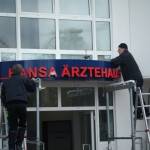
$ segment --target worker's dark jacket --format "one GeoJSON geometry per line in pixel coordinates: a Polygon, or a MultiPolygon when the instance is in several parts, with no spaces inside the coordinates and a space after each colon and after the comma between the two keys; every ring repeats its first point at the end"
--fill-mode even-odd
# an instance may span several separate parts
{"type": "Polygon", "coordinates": [[[13,76],[9,79],[3,82],[1,92],[1,97],[3,105],[5,106],[10,103],[16,102],[20,102],[27,103],[27,93],[30,92],[34,92],[36,88],[36,86],[34,82],[34,81],[31,80],[27,78],[23,77],[19,75],[15,75],[13,76]]]}
{"type": "Polygon", "coordinates": [[[137,86],[141,86],[143,83],[143,78],[140,70],[134,58],[131,53],[127,50],[124,51],[124,52],[117,57],[111,60],[112,64],[115,67],[119,67],[120,65],[120,67],[124,81],[131,80],[135,80],[137,82],[137,86]]]}

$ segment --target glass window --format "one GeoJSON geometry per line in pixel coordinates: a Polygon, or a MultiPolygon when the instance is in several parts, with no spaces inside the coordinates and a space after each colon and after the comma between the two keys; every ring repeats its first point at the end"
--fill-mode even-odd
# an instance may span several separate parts
{"type": "MultiPolygon", "coordinates": [[[[107,114],[106,110],[101,110],[99,111],[99,115],[100,129],[100,141],[108,141],[108,127],[107,114]]],[[[114,137],[114,123],[113,110],[111,110],[109,111],[110,119],[109,123],[110,121],[110,136],[113,137],[114,137]]]]}
{"type": "Polygon", "coordinates": [[[46,88],[40,91],[40,106],[43,107],[54,107],[58,106],[58,97],[57,88],[51,87],[53,88],[48,88],[50,87],[46,88]]]}
{"type": "Polygon", "coordinates": [[[22,55],[22,59],[24,60],[28,60],[41,59],[55,59],[55,55],[51,54],[40,54],[34,53],[36,54],[32,53],[25,53],[23,54],[22,55]]]}
{"type": "Polygon", "coordinates": [[[92,56],[90,55],[61,55],[61,59],[79,59],[83,60],[87,59],[88,60],[92,60],[92,56]]]}
{"type": "Polygon", "coordinates": [[[60,6],[60,13],[63,14],[67,14],[71,15],[69,14],[76,15],[89,15],[90,13],[89,4],[89,0],[67,0],[69,1],[63,0],[59,0],[60,6]],[[66,6],[67,4],[67,8],[66,6]]]}
{"type": "MultiPolygon", "coordinates": [[[[106,93],[103,88],[98,88],[99,104],[101,106],[106,106],[106,93]]],[[[113,92],[109,92],[109,105],[112,106],[113,104],[113,92]]]]}
{"type": "MultiPolygon", "coordinates": [[[[27,115],[27,136],[29,141],[36,141],[36,132],[37,134],[36,128],[37,130],[36,125],[36,112],[28,112],[27,115]]],[[[30,145],[28,142],[27,147],[27,148],[31,150],[35,150],[36,149],[36,145],[32,143],[30,145]]]]}
{"type": "Polygon", "coordinates": [[[98,58],[98,60],[105,61],[110,61],[111,60],[111,56],[109,55],[99,55],[98,58]]]}
{"type": "Polygon", "coordinates": [[[109,0],[96,0],[96,17],[105,18],[109,18],[110,17],[109,4],[109,0]]]}
{"type": "Polygon", "coordinates": [[[0,17],[0,48],[16,48],[16,19],[12,17],[0,17]]]}
{"type": "Polygon", "coordinates": [[[67,21],[63,20],[61,21],[60,22],[60,47],[61,49],[72,50],[91,50],[92,48],[92,39],[91,22],[87,21],[67,21]]]}
{"type": "Polygon", "coordinates": [[[55,24],[54,20],[44,19],[21,18],[21,47],[24,48],[42,49],[54,49],[55,47],[55,24]]]}
{"type": "Polygon", "coordinates": [[[1,61],[11,61],[16,60],[16,54],[14,53],[1,53],[1,61]]]}
{"type": "Polygon", "coordinates": [[[90,116],[89,112],[85,111],[81,112],[79,112],[80,122],[80,131],[78,131],[82,134],[80,135],[81,137],[81,142],[82,144],[87,143],[88,143],[86,148],[86,146],[83,146],[85,147],[81,150],[90,150],[90,147],[88,147],[92,145],[90,145],[91,143],[91,121],[90,123],[91,119],[90,121],[90,116]]]}
{"type": "Polygon", "coordinates": [[[48,13],[52,13],[53,9],[52,0],[43,0],[45,1],[41,0],[21,0],[21,5],[23,13],[24,12],[37,12],[48,13]]]}
{"type": "Polygon", "coordinates": [[[97,22],[96,25],[96,36],[97,40],[96,38],[97,46],[97,50],[108,51],[111,49],[111,43],[110,28],[110,23],[108,22],[97,22]]]}
{"type": "Polygon", "coordinates": [[[16,11],[16,0],[0,0],[0,12],[3,13],[15,13],[16,11]]]}
{"type": "Polygon", "coordinates": [[[36,93],[35,92],[33,93],[28,93],[28,107],[36,107],[36,93]]]}
{"type": "Polygon", "coordinates": [[[62,102],[62,106],[93,106],[94,104],[94,88],[87,88],[83,87],[81,88],[77,87],[75,88],[62,88],[61,95],[62,102]]]}

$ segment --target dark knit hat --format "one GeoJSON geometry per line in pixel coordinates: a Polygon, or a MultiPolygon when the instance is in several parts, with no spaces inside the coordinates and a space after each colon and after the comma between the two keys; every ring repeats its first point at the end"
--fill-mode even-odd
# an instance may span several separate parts
{"type": "Polygon", "coordinates": [[[127,49],[128,51],[128,47],[127,44],[123,43],[122,43],[117,47],[127,49]]]}
{"type": "Polygon", "coordinates": [[[14,64],[12,68],[13,72],[13,75],[20,75],[22,71],[23,68],[21,64],[15,64],[15,66],[14,64]]]}

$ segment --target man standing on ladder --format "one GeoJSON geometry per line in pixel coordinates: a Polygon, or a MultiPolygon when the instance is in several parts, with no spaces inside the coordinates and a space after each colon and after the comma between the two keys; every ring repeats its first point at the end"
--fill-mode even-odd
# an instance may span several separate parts
{"type": "Polygon", "coordinates": [[[27,78],[21,76],[22,69],[23,69],[21,65],[19,64],[17,64],[12,67],[13,72],[13,76],[9,79],[3,82],[1,92],[1,97],[3,105],[5,106],[8,112],[8,125],[9,129],[8,138],[9,150],[22,150],[22,143],[23,141],[26,128],[27,112],[26,107],[27,109],[27,92],[34,92],[36,88],[36,85],[34,81],[27,78]]]}
{"type": "MultiPolygon", "coordinates": [[[[134,58],[130,52],[129,53],[127,44],[123,43],[122,43],[118,46],[118,50],[119,56],[111,60],[113,66],[116,67],[120,67],[124,81],[130,80],[134,80],[136,82],[136,86],[140,88],[142,91],[143,83],[143,79],[142,74],[134,58]]],[[[138,109],[137,114],[137,118],[140,119],[142,118],[142,110],[140,109],[138,109]]],[[[136,93],[133,89],[133,102],[135,108],[136,94],[136,93]]],[[[146,113],[147,117],[149,115],[149,111],[148,108],[145,108],[146,113]]],[[[138,101],[138,105],[140,105],[139,100],[138,101]]]]}

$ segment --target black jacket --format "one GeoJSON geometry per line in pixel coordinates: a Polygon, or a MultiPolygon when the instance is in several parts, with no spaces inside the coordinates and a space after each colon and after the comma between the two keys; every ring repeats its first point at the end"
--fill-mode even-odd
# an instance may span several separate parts
{"type": "Polygon", "coordinates": [[[13,76],[9,79],[3,82],[1,90],[1,99],[4,106],[5,106],[10,103],[15,102],[22,102],[27,103],[27,93],[30,92],[34,92],[36,88],[36,86],[35,82],[27,78],[23,77],[19,75],[15,75],[13,76]]]}
{"type": "Polygon", "coordinates": [[[142,83],[143,85],[143,78],[140,70],[134,58],[131,53],[127,50],[124,51],[124,52],[117,57],[111,60],[112,64],[115,67],[119,67],[120,65],[120,67],[124,81],[131,80],[135,80],[137,83],[137,87],[138,85],[139,87],[142,83]],[[139,86],[138,84],[140,84],[139,86]]]}

